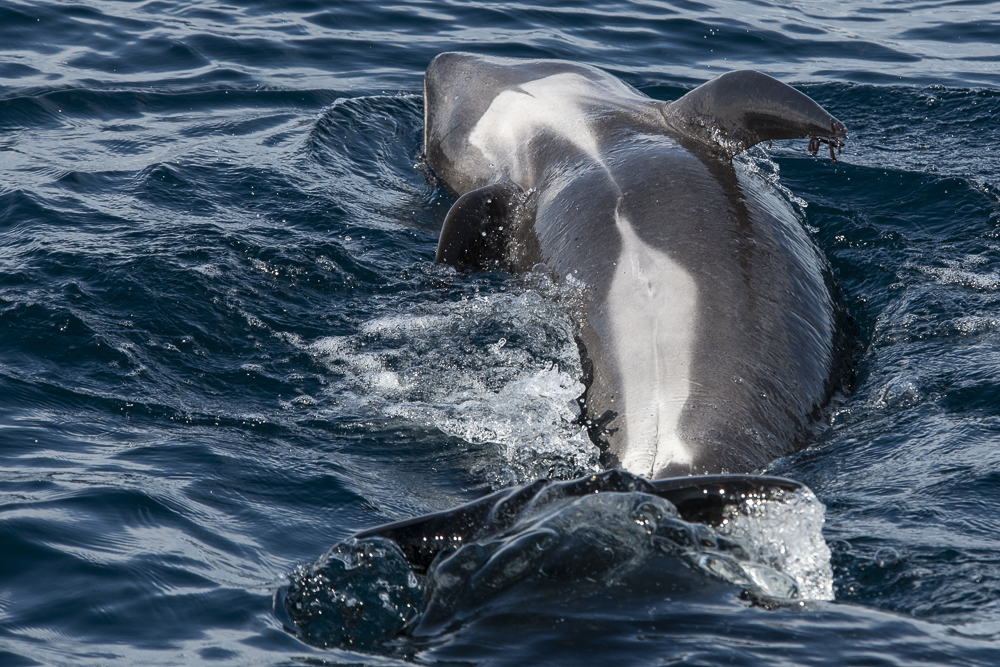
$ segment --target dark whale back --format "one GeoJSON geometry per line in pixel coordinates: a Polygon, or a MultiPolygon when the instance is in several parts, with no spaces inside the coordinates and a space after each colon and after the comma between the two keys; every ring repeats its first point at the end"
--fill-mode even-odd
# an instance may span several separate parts
{"type": "Polygon", "coordinates": [[[585,285],[586,311],[579,334],[589,386],[584,400],[592,438],[604,448],[606,462],[649,477],[751,471],[810,442],[815,421],[846,376],[845,309],[827,263],[784,198],[762,180],[742,173],[732,164],[732,154],[764,139],[791,136],[843,136],[845,127],[803,94],[755,72],[724,75],[671,104],[654,101],[599,69],[556,61],[516,61],[447,53],[430,64],[425,82],[426,103],[425,148],[429,165],[461,198],[445,223],[438,258],[471,268],[498,265],[521,272],[542,261],[556,277],[585,285]],[[478,250],[465,245],[470,237],[496,240],[478,250]]]}

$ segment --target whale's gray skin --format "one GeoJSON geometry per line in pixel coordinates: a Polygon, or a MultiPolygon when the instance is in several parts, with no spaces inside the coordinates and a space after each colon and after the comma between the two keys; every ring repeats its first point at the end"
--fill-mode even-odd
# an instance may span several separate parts
{"type": "Polygon", "coordinates": [[[749,472],[808,444],[823,408],[844,380],[846,313],[829,266],[782,197],[734,169],[731,156],[764,140],[820,136],[836,143],[847,129],[807,96],[768,76],[748,70],[724,74],[671,103],[653,100],[598,68],[560,61],[507,59],[449,52],[433,59],[425,75],[425,155],[430,168],[460,197],[445,220],[436,259],[464,268],[526,271],[542,263],[558,278],[584,284],[585,313],[579,336],[588,387],[584,403],[592,438],[604,449],[604,463],[650,478],[697,474],[749,472]]]}

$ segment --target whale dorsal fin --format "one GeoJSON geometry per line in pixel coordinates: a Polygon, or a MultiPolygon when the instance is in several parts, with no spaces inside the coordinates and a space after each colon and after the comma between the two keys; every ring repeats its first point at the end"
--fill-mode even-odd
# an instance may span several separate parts
{"type": "Polygon", "coordinates": [[[491,269],[509,270],[508,244],[514,209],[523,199],[524,193],[520,187],[508,180],[473,190],[461,196],[448,212],[441,233],[436,253],[435,262],[448,264],[460,269],[486,270],[491,269]]]}
{"type": "Polygon", "coordinates": [[[808,96],[765,74],[751,70],[727,72],[696,88],[674,102],[667,104],[663,112],[684,133],[722,148],[732,156],[763,141],[809,137],[838,139],[847,135],[847,128],[808,96]]]}

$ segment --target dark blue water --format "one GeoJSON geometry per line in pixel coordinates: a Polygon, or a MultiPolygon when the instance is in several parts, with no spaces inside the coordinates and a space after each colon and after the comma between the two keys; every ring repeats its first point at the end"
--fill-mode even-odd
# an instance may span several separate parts
{"type": "Polygon", "coordinates": [[[388,664],[402,659],[433,664],[999,664],[1000,653],[1000,5],[988,2],[736,2],[477,3],[436,0],[403,3],[236,0],[228,3],[0,1],[0,664],[388,664]],[[727,68],[755,67],[800,87],[848,125],[852,136],[838,164],[809,156],[802,141],[753,152],[745,168],[780,179],[835,270],[860,331],[857,386],[814,446],[767,469],[806,482],[825,505],[836,601],[767,609],[737,598],[738,589],[715,581],[681,593],[640,570],[613,587],[563,581],[551,587],[512,587],[440,629],[393,647],[323,648],[301,640],[273,608],[273,596],[295,570],[356,530],[470,501],[498,487],[547,475],[567,477],[595,466],[594,454],[569,409],[579,390],[572,322],[557,286],[499,275],[464,276],[432,264],[438,231],[451,201],[421,163],[421,73],[435,53],[457,49],[512,56],[565,58],[604,67],[655,98],[672,99],[727,68]]]}

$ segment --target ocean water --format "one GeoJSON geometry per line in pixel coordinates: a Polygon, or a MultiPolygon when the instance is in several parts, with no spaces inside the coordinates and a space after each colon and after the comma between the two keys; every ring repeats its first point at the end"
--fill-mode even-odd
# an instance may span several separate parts
{"type": "MultiPolygon", "coordinates": [[[[60,2],[0,0],[0,665],[219,664],[739,664],[1000,665],[1000,4],[973,0],[869,2],[739,1],[530,2],[238,0],[217,4],[173,0],[60,2]],[[448,50],[576,60],[604,68],[655,98],[670,100],[728,68],[758,68],[800,88],[845,122],[852,132],[839,162],[809,155],[804,139],[753,150],[739,165],[790,201],[833,266],[859,330],[857,381],[813,446],[764,470],[807,483],[824,509],[833,600],[768,605],[739,597],[741,587],[721,576],[676,576],[659,561],[642,561],[622,577],[513,582],[431,617],[411,636],[388,643],[304,631],[281,612],[280,591],[355,531],[468,502],[508,485],[596,470],[596,452],[574,421],[573,402],[581,390],[568,289],[535,276],[463,275],[432,263],[439,228],[452,201],[421,162],[422,72],[434,54],[448,50]]],[[[562,515],[523,534],[558,529],[562,515]]]]}

